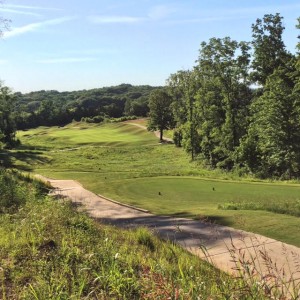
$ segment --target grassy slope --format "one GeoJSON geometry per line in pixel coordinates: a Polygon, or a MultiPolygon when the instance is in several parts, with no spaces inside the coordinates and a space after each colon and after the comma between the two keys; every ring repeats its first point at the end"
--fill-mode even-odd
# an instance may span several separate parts
{"type": "Polygon", "coordinates": [[[297,204],[299,200],[300,185],[270,184],[260,184],[248,182],[234,182],[230,181],[232,175],[223,173],[219,171],[207,171],[192,163],[183,151],[171,145],[159,145],[152,134],[130,124],[111,124],[102,126],[82,124],[73,124],[63,128],[42,128],[18,133],[24,145],[24,150],[13,153],[16,165],[21,168],[34,171],[55,178],[69,178],[76,179],[83,183],[87,188],[110,197],[150,209],[153,213],[188,216],[204,218],[208,217],[218,223],[259,233],[293,244],[300,246],[300,218],[291,216],[258,210],[219,210],[218,206],[228,202],[273,203],[280,203],[287,206],[297,204]],[[26,151],[26,148],[35,148],[35,151],[26,151]],[[224,179],[228,180],[213,180],[213,178],[224,179]],[[195,176],[203,178],[196,180],[195,176]]]}
{"type": "MultiPolygon", "coordinates": [[[[248,296],[248,289],[241,291],[241,285],[247,287],[246,282],[232,279],[206,263],[189,254],[181,248],[166,242],[162,242],[146,229],[141,228],[134,231],[122,230],[100,224],[84,215],[74,211],[69,203],[63,203],[31,195],[26,204],[18,211],[13,214],[0,214],[0,299],[139,299],[198,299],[199,294],[204,300],[213,295],[215,299],[241,299],[248,296]]],[[[253,295],[261,295],[259,289],[252,288],[253,295]]]]}

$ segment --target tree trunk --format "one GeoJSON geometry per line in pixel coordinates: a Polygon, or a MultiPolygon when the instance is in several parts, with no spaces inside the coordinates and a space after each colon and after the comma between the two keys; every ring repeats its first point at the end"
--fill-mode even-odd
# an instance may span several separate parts
{"type": "Polygon", "coordinates": [[[163,140],[163,129],[160,129],[160,142],[164,141],[163,140]]]}

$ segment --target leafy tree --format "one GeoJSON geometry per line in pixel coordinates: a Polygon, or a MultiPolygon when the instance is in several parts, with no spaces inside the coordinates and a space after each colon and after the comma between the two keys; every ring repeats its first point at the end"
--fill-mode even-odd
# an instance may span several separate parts
{"type": "Polygon", "coordinates": [[[150,108],[149,117],[150,117],[148,125],[148,130],[159,130],[160,134],[160,141],[163,141],[163,130],[171,129],[174,124],[172,111],[171,109],[172,99],[164,89],[158,89],[153,91],[150,95],[149,102],[149,110],[150,108]]]}
{"type": "Polygon", "coordinates": [[[16,130],[15,123],[13,117],[13,112],[14,98],[9,88],[4,86],[0,86],[0,143],[2,143],[7,146],[12,146],[15,142],[15,134],[16,130]]]}
{"type": "Polygon", "coordinates": [[[222,39],[212,38],[208,43],[202,42],[197,66],[198,78],[202,81],[201,88],[197,91],[198,123],[200,138],[200,148],[205,158],[209,161],[211,166],[217,166],[229,169],[233,167],[234,160],[233,158],[235,150],[242,136],[246,134],[248,109],[251,98],[250,84],[248,76],[248,71],[250,58],[249,51],[249,45],[245,42],[238,42],[226,37],[222,39]]]}
{"type": "Polygon", "coordinates": [[[284,43],[282,37],[283,32],[285,28],[282,23],[283,18],[278,13],[274,15],[270,14],[266,14],[262,19],[257,19],[255,24],[252,25],[252,35],[253,39],[252,43],[254,50],[252,66],[253,70],[252,76],[254,81],[261,85],[265,84],[267,79],[278,67],[283,66],[290,60],[291,56],[287,51],[284,43]]]}
{"type": "Polygon", "coordinates": [[[171,97],[172,95],[173,102],[172,106],[173,110],[174,118],[178,128],[174,133],[174,140],[177,146],[183,146],[187,152],[191,153],[192,161],[195,157],[199,152],[199,145],[197,127],[197,120],[196,116],[197,112],[195,108],[195,96],[197,91],[199,87],[200,82],[197,77],[197,73],[193,70],[184,70],[171,75],[168,80],[168,84],[171,97]]]}
{"type": "Polygon", "coordinates": [[[284,176],[288,178],[295,176],[299,176],[300,172],[300,96],[293,91],[295,84],[291,70],[293,63],[285,67],[280,67],[271,74],[267,79],[263,94],[253,102],[251,109],[253,114],[251,123],[247,137],[242,143],[241,148],[241,159],[249,169],[251,171],[263,177],[274,176],[284,176]]]}

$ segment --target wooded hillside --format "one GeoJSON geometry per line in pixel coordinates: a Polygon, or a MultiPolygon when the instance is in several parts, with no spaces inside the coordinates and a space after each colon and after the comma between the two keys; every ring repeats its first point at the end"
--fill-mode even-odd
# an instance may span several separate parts
{"type": "Polygon", "coordinates": [[[150,92],[157,88],[146,85],[144,86],[133,86],[129,84],[122,84],[117,86],[87,90],[67,92],[59,92],[54,90],[48,91],[44,90],[25,94],[19,93],[15,93],[16,106],[15,110],[17,129],[23,129],[41,126],[65,125],[73,120],[80,121],[83,117],[92,122],[100,122],[104,117],[117,118],[124,116],[146,116],[148,112],[148,99],[150,92]]]}

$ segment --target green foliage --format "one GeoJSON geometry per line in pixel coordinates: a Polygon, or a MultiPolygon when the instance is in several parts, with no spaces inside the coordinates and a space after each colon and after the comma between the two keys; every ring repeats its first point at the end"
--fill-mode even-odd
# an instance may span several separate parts
{"type": "Polygon", "coordinates": [[[238,42],[227,37],[223,38],[212,38],[207,42],[202,42],[196,66],[190,71],[179,71],[169,77],[168,84],[169,92],[173,99],[172,107],[176,123],[175,136],[175,145],[182,145],[187,152],[191,153],[192,159],[200,159],[211,168],[219,168],[227,170],[239,170],[261,177],[275,177],[285,179],[298,178],[300,174],[299,145],[299,115],[300,107],[299,96],[300,76],[299,57],[286,51],[282,36],[284,29],[281,16],[269,14],[258,20],[252,26],[253,38],[252,42],[253,54],[251,58],[249,42],[238,42]]]}
{"type": "Polygon", "coordinates": [[[241,147],[241,160],[245,162],[250,171],[259,174],[263,177],[276,176],[288,179],[300,175],[300,115],[300,106],[299,97],[293,92],[294,84],[291,74],[292,65],[290,68],[280,68],[274,71],[272,75],[268,77],[262,96],[255,100],[252,105],[252,121],[250,126],[248,135],[241,147]]]}
{"type": "Polygon", "coordinates": [[[255,82],[264,85],[267,79],[278,67],[283,66],[291,59],[291,55],[286,51],[282,36],[285,28],[282,23],[283,17],[278,13],[274,15],[270,14],[263,15],[265,16],[261,19],[257,19],[255,24],[252,25],[252,33],[253,39],[252,43],[254,51],[253,58],[252,66],[253,70],[252,76],[255,82]]]}
{"type": "Polygon", "coordinates": [[[27,201],[34,200],[38,196],[42,195],[49,191],[49,187],[42,182],[29,176],[16,171],[7,170],[0,168],[0,214],[16,212],[20,207],[24,206],[27,201]]]}
{"type": "Polygon", "coordinates": [[[21,129],[31,128],[39,126],[61,126],[70,123],[73,119],[79,121],[82,119],[88,122],[97,123],[102,122],[100,116],[106,116],[109,118],[117,118],[130,115],[146,116],[149,110],[148,105],[149,94],[157,88],[149,86],[133,86],[129,84],[122,84],[118,86],[95,89],[70,92],[46,91],[31,92],[26,94],[16,93],[14,95],[16,99],[16,106],[15,110],[17,127],[21,129]]]}
{"type": "Polygon", "coordinates": [[[196,111],[194,107],[195,101],[195,94],[199,87],[199,82],[197,79],[197,73],[190,71],[178,71],[177,73],[170,76],[168,80],[168,87],[169,93],[173,99],[172,108],[173,110],[174,120],[181,133],[181,139],[180,144],[182,144],[186,151],[191,154],[191,159],[194,160],[195,156],[199,151],[198,138],[197,140],[198,134],[196,126],[196,111]]]}
{"type": "Polygon", "coordinates": [[[111,123],[117,123],[126,121],[135,120],[137,119],[137,117],[133,115],[129,116],[131,115],[127,116],[125,116],[118,118],[112,118],[108,121],[111,123]]]}
{"type": "Polygon", "coordinates": [[[9,88],[4,86],[3,87],[0,83],[0,146],[2,145],[1,144],[7,147],[11,147],[15,145],[16,145],[17,142],[15,138],[15,134],[16,130],[15,123],[13,115],[14,98],[9,88]]]}
{"type": "Polygon", "coordinates": [[[167,129],[171,129],[173,126],[173,116],[171,108],[172,99],[166,91],[159,89],[154,91],[150,94],[149,105],[150,112],[149,113],[149,119],[148,130],[160,130],[160,141],[164,140],[163,139],[163,130],[167,129]]]}
{"type": "Polygon", "coordinates": [[[11,174],[0,168],[0,213],[7,212],[7,211],[11,212],[16,210],[22,205],[26,202],[26,198],[31,196],[28,194],[25,193],[30,191],[23,184],[19,183],[17,179],[11,174]]]}

